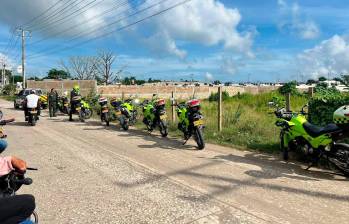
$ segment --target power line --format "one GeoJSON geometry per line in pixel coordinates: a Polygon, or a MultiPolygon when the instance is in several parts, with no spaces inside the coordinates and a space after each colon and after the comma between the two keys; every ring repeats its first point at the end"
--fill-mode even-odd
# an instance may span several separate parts
{"type": "MultiPolygon", "coordinates": [[[[155,3],[143,9],[137,11],[129,15],[117,20],[113,22],[108,24],[101,28],[94,29],[86,33],[85,32],[85,31],[80,32],[74,37],[67,41],[65,42],[67,43],[72,42],[82,37],[87,36],[88,36],[95,33],[96,31],[104,29],[112,25],[114,25],[124,20],[141,13],[165,2],[170,0],[164,0],[157,3],[155,3]]],[[[33,55],[37,54],[41,54],[39,53],[44,52],[49,49],[47,48],[42,50],[37,53],[33,54],[33,55]]],[[[56,49],[51,49],[51,51],[54,50],[56,49]]],[[[28,56],[31,57],[32,55],[28,56]]]]}
{"type": "Polygon", "coordinates": [[[5,46],[3,50],[3,53],[6,54],[7,54],[7,53],[9,49],[12,45],[15,37],[15,33],[13,27],[10,32],[11,33],[6,45],[5,46]]]}
{"type": "MultiPolygon", "coordinates": [[[[65,51],[65,50],[74,48],[81,45],[88,43],[88,42],[96,40],[116,32],[123,30],[147,20],[164,13],[191,1],[193,0],[184,0],[160,11],[143,18],[138,20],[134,22],[121,27],[115,30],[98,36],[87,40],[76,44],[74,45],[65,47],[61,49],[59,49],[52,51],[47,52],[45,53],[51,54],[57,52],[65,51]]],[[[31,55],[27,58],[37,58],[42,56],[45,55],[39,52],[38,54],[31,55]]],[[[160,2],[155,5],[157,5],[163,2],[160,2]]]]}
{"type": "MultiPolygon", "coordinates": [[[[57,26],[66,22],[71,16],[87,7],[96,2],[98,0],[94,0],[85,5],[83,7],[76,10],[70,14],[68,15],[63,16],[61,15],[60,14],[61,18],[57,18],[57,20],[51,21],[45,25],[37,29],[36,30],[36,31],[40,31],[42,32],[48,29],[51,29],[51,26],[55,24],[56,23],[63,21],[63,23],[56,24],[56,26],[57,26]]],[[[99,0],[101,1],[96,4],[91,6],[93,7],[105,0],[99,0]]],[[[79,15],[91,8],[90,6],[88,9],[78,14],[79,15]]]]}
{"type": "MultiPolygon", "coordinates": [[[[93,19],[83,21],[77,24],[75,24],[67,28],[62,31],[58,31],[52,35],[51,36],[40,39],[32,43],[31,45],[35,45],[46,40],[56,36],[59,35],[72,31],[75,28],[85,24],[102,17],[109,13],[126,5],[130,2],[134,2],[138,0],[126,0],[123,2],[119,2],[119,4],[107,10],[100,13],[92,18],[93,19]]],[[[124,12],[121,12],[116,15],[118,16],[124,12]]]]}
{"type": "Polygon", "coordinates": [[[22,27],[28,26],[30,24],[39,19],[39,18],[43,16],[47,13],[57,5],[61,2],[66,0],[58,0],[57,2],[45,10],[40,14],[37,16],[33,18],[28,22],[24,24],[22,24],[22,27]]]}
{"type": "MultiPolygon", "coordinates": [[[[36,23],[32,26],[31,26],[28,28],[34,31],[34,30],[39,29],[36,27],[40,27],[45,24],[49,22],[51,18],[52,19],[55,18],[58,14],[58,16],[62,15],[59,13],[63,13],[66,9],[70,7],[74,7],[75,6],[74,4],[78,2],[79,5],[80,3],[85,0],[78,0],[72,1],[69,3],[69,0],[65,3],[56,9],[52,12],[50,13],[52,14],[45,16],[42,20],[41,18],[41,22],[36,23]],[[69,4],[67,5],[68,2],[69,4]]],[[[67,10],[69,11],[71,8],[67,10]]]]}

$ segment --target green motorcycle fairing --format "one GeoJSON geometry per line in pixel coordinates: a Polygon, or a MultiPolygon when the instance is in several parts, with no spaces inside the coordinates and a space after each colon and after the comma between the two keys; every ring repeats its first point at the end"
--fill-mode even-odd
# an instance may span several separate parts
{"type": "Polygon", "coordinates": [[[81,104],[83,108],[87,109],[91,109],[90,105],[85,101],[83,100],[81,100],[81,104]]]}
{"type": "Polygon", "coordinates": [[[155,119],[155,114],[153,113],[154,109],[154,105],[151,103],[148,104],[143,107],[144,111],[143,113],[145,118],[152,121],[155,119]]]}
{"type": "Polygon", "coordinates": [[[316,149],[320,147],[321,146],[325,147],[332,143],[332,140],[328,134],[323,134],[315,138],[309,135],[306,131],[303,126],[304,123],[308,122],[304,115],[294,115],[290,121],[282,120],[284,119],[280,119],[278,120],[285,121],[288,123],[289,129],[285,131],[284,137],[283,141],[285,146],[289,145],[289,143],[295,139],[300,137],[304,138],[307,142],[309,142],[312,147],[316,149]]]}
{"type": "Polygon", "coordinates": [[[134,107],[131,103],[125,102],[120,105],[125,108],[130,112],[133,111],[134,107]]]}
{"type": "Polygon", "coordinates": [[[186,107],[179,107],[178,109],[177,107],[178,120],[179,118],[179,123],[184,124],[187,129],[189,126],[189,120],[187,114],[188,111],[186,107]]]}

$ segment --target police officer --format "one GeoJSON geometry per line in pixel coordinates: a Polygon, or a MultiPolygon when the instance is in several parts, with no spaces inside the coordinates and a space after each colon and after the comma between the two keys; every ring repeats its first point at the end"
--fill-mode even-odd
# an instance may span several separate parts
{"type": "Polygon", "coordinates": [[[76,108],[78,101],[74,100],[74,97],[81,96],[80,93],[80,89],[79,85],[75,85],[72,90],[70,96],[70,100],[71,106],[69,114],[69,121],[73,121],[72,117],[73,113],[77,112],[76,111],[76,108]]]}
{"type": "Polygon", "coordinates": [[[56,117],[57,106],[58,98],[58,94],[57,92],[53,87],[48,95],[49,111],[50,118],[51,117],[56,117]]]}

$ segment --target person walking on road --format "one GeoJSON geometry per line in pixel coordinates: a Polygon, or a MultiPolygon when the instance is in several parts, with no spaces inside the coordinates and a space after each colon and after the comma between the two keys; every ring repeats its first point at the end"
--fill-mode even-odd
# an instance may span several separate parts
{"type": "Polygon", "coordinates": [[[57,106],[58,98],[58,94],[57,92],[53,87],[48,95],[49,111],[50,118],[51,117],[56,117],[57,106]]]}
{"type": "Polygon", "coordinates": [[[72,117],[73,113],[77,112],[76,111],[76,107],[80,101],[76,98],[80,96],[81,97],[80,93],[80,89],[79,85],[75,85],[72,90],[70,96],[70,101],[71,107],[69,113],[69,121],[73,121],[72,117]]]}

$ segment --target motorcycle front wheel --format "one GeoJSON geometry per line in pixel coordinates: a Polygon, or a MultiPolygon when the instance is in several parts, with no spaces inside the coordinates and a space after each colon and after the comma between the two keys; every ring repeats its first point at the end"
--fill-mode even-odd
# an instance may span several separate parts
{"type": "Polygon", "coordinates": [[[88,109],[85,109],[85,119],[90,119],[91,118],[93,113],[92,110],[88,109]]]}
{"type": "Polygon", "coordinates": [[[289,150],[288,145],[286,148],[284,138],[285,134],[284,130],[281,130],[280,133],[280,150],[282,153],[283,158],[286,162],[289,158],[289,150]]]}
{"type": "Polygon", "coordinates": [[[86,121],[85,120],[85,114],[81,109],[79,112],[79,120],[82,122],[86,121]]]}
{"type": "Polygon", "coordinates": [[[167,125],[165,121],[160,120],[159,125],[160,132],[162,137],[167,137],[168,133],[168,129],[167,125]]]}
{"type": "Polygon", "coordinates": [[[122,116],[118,119],[120,119],[120,124],[123,129],[123,130],[127,131],[129,128],[129,127],[128,123],[126,119],[128,119],[124,116],[122,116]]]}
{"type": "Polygon", "coordinates": [[[203,134],[202,129],[201,127],[197,127],[198,128],[195,128],[194,134],[195,136],[195,140],[197,144],[199,150],[203,150],[205,148],[205,144],[203,134]]]}

